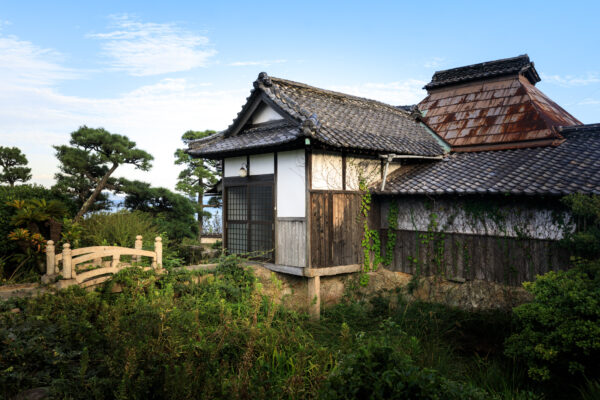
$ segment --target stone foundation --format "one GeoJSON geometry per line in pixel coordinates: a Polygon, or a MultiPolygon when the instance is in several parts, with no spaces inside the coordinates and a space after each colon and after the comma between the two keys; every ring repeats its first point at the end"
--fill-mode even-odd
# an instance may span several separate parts
{"type": "MultiPolygon", "coordinates": [[[[402,272],[394,272],[381,268],[377,271],[368,273],[370,282],[364,287],[358,283],[358,274],[347,274],[320,277],[320,303],[322,307],[332,306],[341,302],[344,296],[357,300],[366,299],[376,294],[399,291],[409,301],[420,300],[440,303],[468,310],[497,309],[508,309],[531,300],[531,296],[521,287],[515,287],[479,280],[460,282],[455,282],[436,277],[421,278],[418,282],[413,282],[413,276],[402,272]]],[[[251,265],[252,269],[262,285],[263,292],[277,302],[295,310],[305,312],[310,311],[311,302],[308,297],[308,278],[295,276],[274,272],[258,265],[251,265]]]]}

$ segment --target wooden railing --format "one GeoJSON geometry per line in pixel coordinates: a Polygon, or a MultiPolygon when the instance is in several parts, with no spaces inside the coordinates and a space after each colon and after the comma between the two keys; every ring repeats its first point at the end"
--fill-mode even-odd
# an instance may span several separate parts
{"type": "Polygon", "coordinates": [[[64,243],[61,254],[55,254],[54,241],[48,240],[46,248],[46,275],[42,278],[42,282],[47,282],[59,275],[65,280],[73,280],[82,287],[89,287],[103,282],[122,269],[142,262],[142,257],[152,258],[151,267],[157,270],[162,270],[162,240],[159,236],[155,238],[154,251],[142,250],[142,236],[137,235],[134,249],[114,246],[97,246],[75,249],[71,249],[69,243],[64,243]],[[121,256],[132,256],[131,263],[121,261],[121,256]],[[111,260],[105,261],[109,256],[111,260]]]}

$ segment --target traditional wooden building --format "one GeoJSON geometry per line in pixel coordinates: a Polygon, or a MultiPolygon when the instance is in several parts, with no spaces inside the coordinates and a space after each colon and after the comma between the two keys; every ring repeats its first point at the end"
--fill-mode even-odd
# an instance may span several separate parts
{"type": "Polygon", "coordinates": [[[359,205],[359,181],[363,179],[370,184],[380,181],[385,170],[391,174],[404,158],[428,160],[441,159],[450,148],[434,132],[403,109],[374,101],[316,88],[306,85],[268,76],[261,72],[246,103],[231,126],[224,131],[192,143],[188,151],[194,156],[223,159],[224,244],[228,251],[235,253],[264,252],[263,257],[271,268],[301,275],[307,274],[306,269],[346,266],[352,269],[361,262],[360,238],[362,226],[355,223],[359,205]]]}
{"type": "Polygon", "coordinates": [[[389,227],[388,209],[398,206],[398,216],[392,227],[398,234],[394,260],[388,268],[413,273],[433,272],[428,248],[438,255],[434,263],[448,276],[461,280],[482,279],[517,284],[548,268],[560,267],[564,262],[559,252],[548,245],[560,238],[566,216],[557,217],[556,199],[568,193],[600,193],[600,126],[582,124],[534,86],[541,78],[527,55],[436,72],[426,88],[429,95],[415,107],[400,107],[260,74],[242,110],[226,130],[190,144],[189,153],[197,157],[219,159],[223,161],[224,247],[231,253],[258,252],[268,268],[281,272],[310,277],[357,271],[363,261],[363,225],[358,221],[361,202],[360,184],[368,186],[374,195],[369,217],[369,227],[379,231],[384,245],[389,227]],[[473,202],[492,204],[492,213],[474,219],[473,202]],[[537,258],[525,262],[524,236],[529,241],[526,246],[537,258]],[[433,243],[425,243],[418,237],[429,233],[433,243]],[[506,248],[514,249],[514,255],[507,255],[506,248]],[[517,272],[507,276],[507,268],[517,272]],[[526,214],[526,220],[515,218],[526,214]]]}

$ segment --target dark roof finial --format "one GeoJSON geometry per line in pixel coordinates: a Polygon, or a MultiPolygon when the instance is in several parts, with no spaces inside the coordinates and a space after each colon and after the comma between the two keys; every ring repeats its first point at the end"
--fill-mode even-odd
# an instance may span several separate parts
{"type": "Polygon", "coordinates": [[[267,87],[271,87],[272,86],[272,82],[271,79],[266,72],[260,72],[258,76],[257,81],[261,83],[265,86],[267,87]]]}
{"type": "Polygon", "coordinates": [[[413,105],[410,109],[410,113],[411,117],[415,119],[417,121],[421,121],[423,116],[422,115],[421,111],[419,110],[418,105],[413,105]]]}
{"type": "Polygon", "coordinates": [[[307,118],[302,122],[301,127],[303,133],[308,136],[314,136],[320,128],[320,124],[318,120],[317,115],[313,113],[310,117],[307,118]]]}

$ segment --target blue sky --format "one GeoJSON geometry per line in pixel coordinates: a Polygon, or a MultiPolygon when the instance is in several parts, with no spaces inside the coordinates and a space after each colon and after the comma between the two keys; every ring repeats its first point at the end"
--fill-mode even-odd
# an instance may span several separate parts
{"type": "Polygon", "coordinates": [[[0,145],[20,147],[30,159],[35,182],[50,186],[57,166],[51,145],[67,143],[71,132],[84,124],[126,135],[155,156],[154,169],[146,174],[123,168],[116,173],[173,189],[178,170],[173,164],[173,153],[180,144],[180,135],[187,130],[223,129],[230,123],[244,102],[259,71],[276,76],[396,104],[414,104],[426,95],[422,88],[436,70],[528,53],[543,80],[536,86],[584,123],[600,122],[600,36],[597,26],[600,2],[483,2],[350,2],[220,2],[216,1],[156,2],[143,1],[61,2],[0,1],[0,145]]]}

